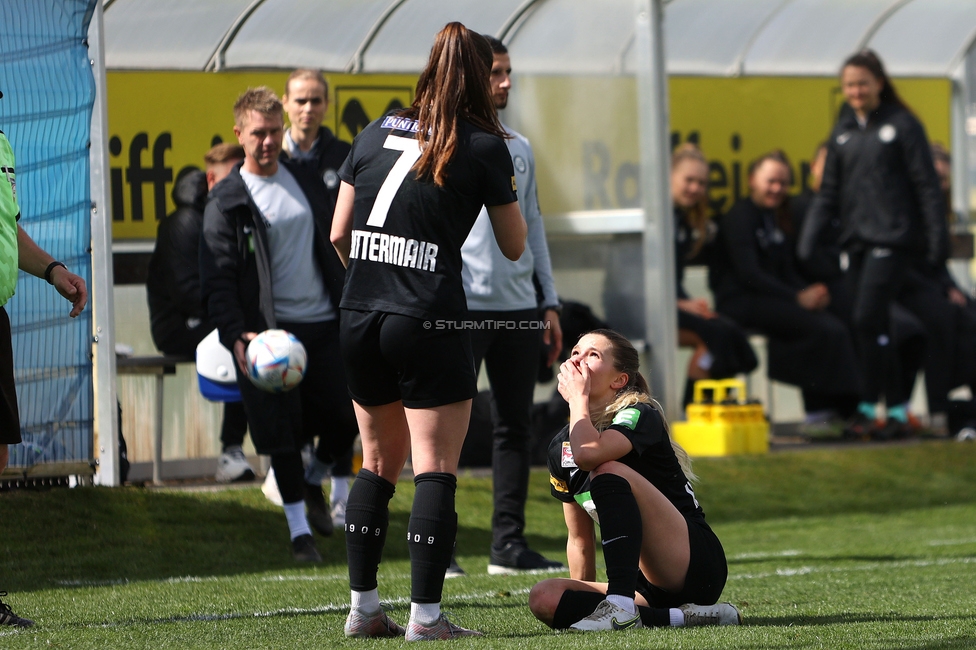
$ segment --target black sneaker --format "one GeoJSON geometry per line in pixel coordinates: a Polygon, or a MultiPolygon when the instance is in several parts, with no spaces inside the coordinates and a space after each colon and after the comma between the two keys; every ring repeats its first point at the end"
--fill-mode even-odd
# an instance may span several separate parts
{"type": "Polygon", "coordinates": [[[322,562],[322,558],[315,546],[313,537],[309,534],[303,534],[292,540],[293,556],[296,561],[305,562],[322,562]]]}
{"type": "Polygon", "coordinates": [[[566,567],[560,562],[548,559],[524,545],[511,542],[499,551],[493,545],[490,554],[490,561],[487,572],[491,575],[509,575],[523,573],[544,573],[564,571],[566,567]]]}
{"type": "Polygon", "coordinates": [[[445,578],[467,577],[467,573],[459,565],[454,554],[452,553],[451,562],[445,573],[445,578]]]}
{"type": "MultiPolygon", "coordinates": [[[[19,616],[13,613],[9,605],[0,600],[0,626],[29,627],[34,625],[34,621],[19,616]]],[[[8,596],[6,591],[0,591],[0,597],[8,596]]]]}
{"type": "Polygon", "coordinates": [[[307,516],[309,523],[313,529],[321,535],[328,537],[332,535],[334,530],[334,525],[331,517],[330,510],[326,501],[321,485],[313,485],[305,482],[305,496],[304,500],[307,508],[307,516]]]}

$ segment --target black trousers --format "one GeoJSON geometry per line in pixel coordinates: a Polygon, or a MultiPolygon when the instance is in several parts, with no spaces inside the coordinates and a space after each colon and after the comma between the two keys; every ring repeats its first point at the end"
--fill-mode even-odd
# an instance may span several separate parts
{"type": "Polygon", "coordinates": [[[759,294],[741,294],[724,298],[718,305],[718,310],[744,327],[762,332],[769,339],[769,375],[772,379],[797,386],[802,390],[806,411],[813,411],[831,408],[839,411],[842,415],[850,410],[852,401],[855,405],[860,389],[857,358],[848,328],[839,318],[826,311],[810,311],[803,308],[794,300],[759,294]]]}
{"type": "MultiPolygon", "coordinates": [[[[471,335],[476,370],[479,370],[483,359],[492,390],[492,406],[493,440],[492,465],[494,510],[492,518],[493,546],[499,550],[510,542],[524,544],[525,513],[530,465],[530,416],[542,342],[542,334],[540,329],[473,329],[471,335]]],[[[468,314],[471,321],[536,322],[540,320],[538,310],[495,312],[473,311],[468,314]]]]}

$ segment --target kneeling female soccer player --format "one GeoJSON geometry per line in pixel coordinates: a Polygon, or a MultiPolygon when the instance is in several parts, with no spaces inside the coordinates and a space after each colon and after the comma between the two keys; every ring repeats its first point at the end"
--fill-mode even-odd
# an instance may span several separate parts
{"type": "Polygon", "coordinates": [[[550,579],[536,584],[530,595],[530,607],[535,616],[552,628],[584,631],[691,625],[733,625],[742,622],[738,611],[731,603],[717,603],[727,579],[727,565],[723,547],[706,522],[690,482],[695,479],[686,452],[670,439],[668,426],[639,371],[638,354],[628,340],[612,330],[596,330],[581,337],[560,370],[557,387],[570,406],[570,423],[552,441],[549,454],[552,494],[562,502],[569,534],[567,548],[571,579],[550,579]],[[596,583],[594,521],[600,524],[608,583],[596,583]]]}

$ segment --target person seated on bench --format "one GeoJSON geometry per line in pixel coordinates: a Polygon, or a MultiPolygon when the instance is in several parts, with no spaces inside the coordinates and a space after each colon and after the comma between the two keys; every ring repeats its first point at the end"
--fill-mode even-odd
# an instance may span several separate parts
{"type": "MultiPolygon", "coordinates": [[[[197,345],[216,327],[206,316],[200,296],[199,265],[199,244],[208,190],[228,174],[231,168],[244,157],[243,147],[223,142],[213,147],[205,156],[207,172],[191,169],[178,175],[171,194],[178,209],[159,222],[156,243],[150,262],[146,288],[150,313],[152,339],[157,348],[168,355],[194,355],[197,345]]],[[[247,421],[242,402],[225,402],[221,436],[222,452],[218,460],[216,479],[219,483],[254,479],[255,473],[243,454],[242,445],[247,428],[247,421]]]]}
{"type": "Polygon", "coordinates": [[[800,387],[808,421],[849,418],[857,407],[860,385],[856,353],[849,330],[841,320],[827,310],[832,296],[824,283],[806,283],[796,270],[794,252],[790,239],[790,220],[787,197],[792,171],[782,151],[773,151],[758,158],[749,167],[749,196],[739,200],[721,220],[716,254],[710,268],[709,282],[719,311],[744,327],[761,331],[769,340],[769,378],[800,387]]]}

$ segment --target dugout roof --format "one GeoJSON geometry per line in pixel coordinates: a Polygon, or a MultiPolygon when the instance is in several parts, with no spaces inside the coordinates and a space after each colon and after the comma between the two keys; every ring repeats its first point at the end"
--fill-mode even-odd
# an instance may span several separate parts
{"type": "MultiPolygon", "coordinates": [[[[197,70],[290,68],[313,65],[332,72],[419,72],[435,32],[448,21],[459,20],[475,30],[498,35],[510,46],[523,74],[628,74],[634,70],[632,0],[266,0],[105,0],[106,65],[110,69],[166,69],[197,70]]],[[[958,77],[976,36],[976,3],[971,0],[669,0],[665,10],[667,72],[685,75],[834,75],[843,57],[865,46],[877,49],[893,76],[958,77]]]]}

